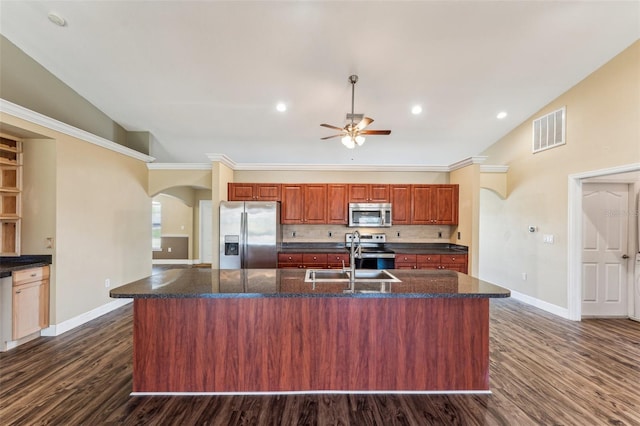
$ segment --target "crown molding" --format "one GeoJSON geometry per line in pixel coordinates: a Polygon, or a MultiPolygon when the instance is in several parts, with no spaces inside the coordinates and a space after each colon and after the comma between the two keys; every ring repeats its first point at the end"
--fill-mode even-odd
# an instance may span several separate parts
{"type": "Polygon", "coordinates": [[[147,163],[147,168],[150,170],[208,170],[210,171],[212,167],[210,163],[147,163]]]}
{"type": "Polygon", "coordinates": [[[484,156],[474,156],[459,161],[448,166],[449,171],[454,171],[470,165],[479,164],[483,163],[486,159],[488,157],[484,156]]]}
{"type": "Polygon", "coordinates": [[[101,147],[124,155],[147,163],[153,162],[155,158],[141,153],[132,149],[96,135],[59,121],[11,102],[4,99],[0,98],[0,113],[5,113],[15,117],[63,134],[76,138],[101,147]]]}
{"type": "Polygon", "coordinates": [[[509,166],[503,165],[481,165],[480,168],[480,172],[485,173],[505,173],[509,170],[509,166]]]}
{"type": "Polygon", "coordinates": [[[237,170],[237,163],[236,163],[227,156],[223,154],[211,153],[207,153],[206,155],[208,159],[212,162],[219,162],[223,164],[233,170],[237,170]]]}

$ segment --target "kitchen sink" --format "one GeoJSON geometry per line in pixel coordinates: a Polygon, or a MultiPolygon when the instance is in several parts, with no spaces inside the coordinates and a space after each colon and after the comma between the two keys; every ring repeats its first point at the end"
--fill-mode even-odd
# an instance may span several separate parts
{"type": "MultiPolygon", "coordinates": [[[[305,276],[305,282],[328,282],[332,283],[341,282],[350,282],[350,271],[337,270],[333,269],[307,269],[305,276]]],[[[401,281],[387,270],[361,270],[355,270],[355,282],[399,282],[401,281]]]]}

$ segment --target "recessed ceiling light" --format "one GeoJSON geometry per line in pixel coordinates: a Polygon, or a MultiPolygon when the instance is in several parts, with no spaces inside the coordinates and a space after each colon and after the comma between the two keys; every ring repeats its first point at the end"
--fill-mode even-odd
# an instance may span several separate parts
{"type": "Polygon", "coordinates": [[[276,106],[277,111],[281,112],[285,112],[287,109],[287,108],[286,104],[282,103],[278,103],[276,106]]]}
{"type": "Polygon", "coordinates": [[[422,110],[422,107],[419,105],[414,105],[411,110],[412,114],[417,115],[421,114],[422,110]]]}
{"type": "Polygon", "coordinates": [[[499,112],[496,117],[499,119],[504,119],[507,115],[507,113],[503,111],[501,112],[499,112]]]}
{"type": "Polygon", "coordinates": [[[62,17],[54,12],[50,12],[48,15],[48,19],[53,23],[61,27],[67,26],[66,25],[66,20],[62,17]]]}

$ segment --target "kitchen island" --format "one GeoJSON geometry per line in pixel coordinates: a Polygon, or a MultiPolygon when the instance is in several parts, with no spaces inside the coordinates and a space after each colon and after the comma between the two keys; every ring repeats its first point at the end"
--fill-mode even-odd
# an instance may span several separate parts
{"type": "Polygon", "coordinates": [[[305,282],[305,270],[270,269],[216,270],[194,268],[169,270],[112,290],[112,298],[134,298],[134,324],[133,395],[191,393],[201,394],[349,392],[412,393],[489,392],[489,298],[509,297],[508,290],[453,271],[419,270],[390,270],[400,282],[356,282],[354,292],[348,292],[349,282],[305,282]]]}

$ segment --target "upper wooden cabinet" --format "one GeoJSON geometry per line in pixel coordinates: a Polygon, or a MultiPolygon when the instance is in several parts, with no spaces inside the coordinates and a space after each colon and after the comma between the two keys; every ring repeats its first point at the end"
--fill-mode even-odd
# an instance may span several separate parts
{"type": "Polygon", "coordinates": [[[248,183],[228,183],[228,201],[281,201],[281,184],[274,184],[264,183],[260,184],[248,183]]]}
{"type": "Polygon", "coordinates": [[[228,183],[228,201],[281,201],[281,184],[267,183],[228,183]]]}
{"type": "Polygon", "coordinates": [[[19,139],[6,135],[0,135],[0,256],[20,256],[20,246],[22,187],[22,143],[19,139]]]}
{"type": "Polygon", "coordinates": [[[386,184],[349,184],[349,202],[371,203],[380,202],[390,202],[390,185],[386,184]]]}
{"type": "Polygon", "coordinates": [[[327,223],[332,224],[348,224],[348,184],[327,184],[327,223]]]}
{"type": "Polygon", "coordinates": [[[390,185],[390,201],[392,205],[392,224],[396,225],[411,224],[411,185],[390,185]]]}
{"type": "Polygon", "coordinates": [[[411,221],[412,224],[433,224],[454,225],[458,223],[458,205],[459,189],[458,185],[412,185],[411,194],[412,192],[411,221]]]}
{"type": "Polygon", "coordinates": [[[327,184],[282,184],[281,224],[327,224],[327,184]]]}

